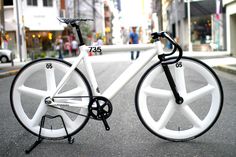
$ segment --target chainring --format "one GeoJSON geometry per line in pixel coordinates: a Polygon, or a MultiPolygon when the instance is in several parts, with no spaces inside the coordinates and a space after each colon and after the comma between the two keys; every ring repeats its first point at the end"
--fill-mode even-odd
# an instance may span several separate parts
{"type": "Polygon", "coordinates": [[[111,103],[107,98],[99,96],[97,96],[93,98],[90,103],[88,107],[89,111],[89,115],[95,119],[98,120],[104,120],[110,117],[110,116],[112,112],[113,108],[111,103]]]}

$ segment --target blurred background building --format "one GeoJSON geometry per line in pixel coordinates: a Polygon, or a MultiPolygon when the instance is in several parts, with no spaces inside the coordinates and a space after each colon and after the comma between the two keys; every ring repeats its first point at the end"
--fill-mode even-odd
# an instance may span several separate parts
{"type": "Polygon", "coordinates": [[[222,50],[226,50],[226,34],[225,30],[226,26],[225,21],[225,14],[224,10],[225,10],[222,6],[221,0],[163,0],[159,1],[160,0],[153,0],[154,3],[163,3],[158,5],[157,6],[158,18],[160,19],[161,25],[162,30],[169,32],[181,45],[185,51],[189,49],[189,45],[188,41],[189,37],[191,38],[192,46],[193,51],[212,51],[216,50],[218,51],[222,50]],[[188,8],[187,4],[189,1],[190,5],[190,22],[191,29],[190,27],[191,36],[188,35],[189,28],[188,19],[188,14],[187,12],[188,8]]]}
{"type": "Polygon", "coordinates": [[[150,33],[156,31],[166,31],[180,43],[184,50],[192,50],[197,52],[202,51],[229,51],[232,55],[236,55],[236,44],[233,43],[236,37],[236,0],[134,0],[44,0],[1,0],[0,7],[0,27],[1,43],[5,37],[8,42],[8,48],[14,50],[19,58],[25,59],[29,58],[31,54],[53,51],[55,42],[58,37],[62,37],[63,41],[72,40],[75,36],[71,28],[59,22],[56,17],[75,18],[87,18],[94,19],[94,22],[89,22],[81,24],[83,35],[88,45],[92,44],[101,38],[104,44],[122,44],[121,33],[121,27],[125,28],[129,34],[131,27],[136,27],[139,34],[140,43],[148,43],[150,40],[150,33]]]}
{"type": "Polygon", "coordinates": [[[236,56],[236,43],[235,45],[236,37],[236,1],[234,0],[223,0],[223,5],[226,11],[226,29],[227,35],[226,33],[227,39],[227,50],[234,56],[236,56]]]}
{"type": "Polygon", "coordinates": [[[64,29],[64,25],[60,24],[56,17],[59,17],[59,9],[61,5],[59,1],[51,0],[4,0],[4,23],[5,27],[4,34],[8,41],[8,48],[18,52],[17,55],[19,57],[24,61],[32,51],[40,53],[41,50],[44,51],[52,49],[52,45],[54,41],[56,36],[64,29]]]}

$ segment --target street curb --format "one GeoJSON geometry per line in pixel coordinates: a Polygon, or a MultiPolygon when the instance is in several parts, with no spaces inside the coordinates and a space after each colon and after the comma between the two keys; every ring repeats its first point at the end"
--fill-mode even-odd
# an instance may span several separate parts
{"type": "Polygon", "coordinates": [[[0,78],[4,78],[10,76],[16,75],[19,71],[21,69],[15,69],[17,70],[13,70],[5,72],[0,73],[0,78]]]}
{"type": "Polygon", "coordinates": [[[226,72],[232,74],[236,75],[236,68],[231,66],[223,65],[219,66],[216,66],[216,69],[226,72]]]}

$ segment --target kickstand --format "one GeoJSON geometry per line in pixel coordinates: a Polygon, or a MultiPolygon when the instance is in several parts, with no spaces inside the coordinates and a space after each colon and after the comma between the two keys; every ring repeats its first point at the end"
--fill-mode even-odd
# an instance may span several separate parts
{"type": "Polygon", "coordinates": [[[68,132],[63,119],[61,115],[52,116],[50,115],[44,115],[41,119],[40,126],[39,135],[38,133],[38,138],[29,148],[25,150],[25,153],[28,154],[42,142],[44,138],[42,136],[41,138],[41,133],[43,126],[44,128],[45,118],[53,119],[58,117],[62,120],[63,126],[65,129],[66,135],[67,133],[68,142],[69,144],[73,144],[75,139],[68,135],[68,132]]]}

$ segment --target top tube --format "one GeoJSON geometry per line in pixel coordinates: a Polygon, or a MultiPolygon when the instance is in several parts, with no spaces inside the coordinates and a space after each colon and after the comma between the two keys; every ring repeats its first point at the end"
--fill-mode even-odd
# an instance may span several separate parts
{"type": "MultiPolygon", "coordinates": [[[[155,43],[151,43],[149,44],[138,44],[122,45],[109,45],[95,46],[96,47],[100,47],[103,53],[104,52],[122,52],[135,51],[139,50],[137,51],[144,51],[152,49],[156,47],[155,43]]],[[[85,49],[85,51],[89,52],[90,48],[90,47],[94,47],[92,46],[86,46],[85,49]]]]}

